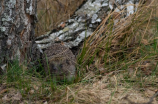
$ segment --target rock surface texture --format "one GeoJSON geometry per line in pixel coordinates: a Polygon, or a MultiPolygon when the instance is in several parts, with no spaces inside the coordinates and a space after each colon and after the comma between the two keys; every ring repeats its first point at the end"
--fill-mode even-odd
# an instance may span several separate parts
{"type": "MultiPolygon", "coordinates": [[[[41,49],[51,46],[52,43],[63,42],[65,46],[70,48],[77,47],[85,38],[90,36],[99,25],[102,21],[103,19],[109,15],[111,11],[113,11],[122,16],[121,17],[121,18],[125,18],[137,11],[139,0],[87,0],[84,5],[83,5],[77,10],[76,11],[72,17],[64,23],[61,23],[61,25],[65,24],[65,27],[60,27],[59,25],[59,29],[53,30],[43,35],[36,38],[36,42],[41,49]]],[[[116,20],[115,23],[119,21],[120,20],[116,20]]]]}

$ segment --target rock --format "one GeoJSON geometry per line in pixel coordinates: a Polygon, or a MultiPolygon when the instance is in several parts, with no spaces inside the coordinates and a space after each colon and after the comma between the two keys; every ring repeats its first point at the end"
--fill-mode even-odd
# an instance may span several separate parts
{"type": "Polygon", "coordinates": [[[38,37],[37,37],[35,41],[41,49],[48,47],[51,43],[54,43],[63,42],[65,46],[70,48],[77,47],[85,38],[90,36],[93,32],[99,25],[104,17],[107,16],[108,8],[108,1],[110,0],[87,0],[83,6],[77,10],[71,18],[64,23],[60,23],[62,24],[60,25],[65,24],[65,27],[64,27],[50,31],[45,34],[38,37]]]}
{"type": "Polygon", "coordinates": [[[51,45],[49,44],[63,42],[65,46],[71,48],[76,47],[88,37],[93,34],[93,33],[95,30],[106,17],[113,11],[115,12],[113,16],[112,16],[114,19],[115,17],[114,24],[115,26],[120,20],[121,17],[122,18],[124,19],[128,17],[130,15],[137,11],[139,2],[141,0],[87,0],[81,7],[77,9],[73,16],[64,23],[63,22],[58,26],[61,28],[51,30],[45,34],[38,37],[37,36],[35,41],[41,49],[42,49],[47,47],[51,45]],[[118,18],[116,18],[115,19],[116,14],[120,17],[120,18],[118,18]]]}
{"type": "Polygon", "coordinates": [[[75,78],[76,74],[76,69],[75,64],[76,60],[74,55],[73,54],[70,49],[59,43],[55,43],[53,44],[44,50],[43,51],[42,58],[44,66],[44,70],[45,70],[47,75],[51,74],[52,78],[54,78],[58,80],[64,80],[71,81],[75,78]]]}

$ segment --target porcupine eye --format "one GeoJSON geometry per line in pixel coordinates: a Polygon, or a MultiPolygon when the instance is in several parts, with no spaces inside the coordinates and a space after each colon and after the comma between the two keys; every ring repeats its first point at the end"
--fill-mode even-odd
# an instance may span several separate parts
{"type": "Polygon", "coordinates": [[[54,71],[58,70],[57,69],[53,63],[51,66],[54,71]]]}
{"type": "Polygon", "coordinates": [[[62,69],[63,67],[62,63],[61,65],[60,63],[59,68],[62,69]]]}
{"type": "Polygon", "coordinates": [[[69,66],[70,64],[69,60],[66,60],[66,62],[69,66]]]}

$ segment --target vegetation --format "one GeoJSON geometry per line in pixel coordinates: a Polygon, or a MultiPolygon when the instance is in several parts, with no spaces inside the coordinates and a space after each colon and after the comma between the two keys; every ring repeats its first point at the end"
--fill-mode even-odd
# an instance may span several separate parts
{"type": "MultiPolygon", "coordinates": [[[[81,52],[80,53],[77,58],[78,60],[78,74],[77,78],[74,83],[70,84],[68,83],[60,84],[57,82],[48,79],[42,75],[37,72],[35,68],[30,69],[26,68],[27,64],[21,64],[19,67],[19,63],[16,59],[13,63],[8,64],[7,74],[0,76],[0,99],[0,103],[23,103],[50,104],[55,102],[60,103],[79,104],[77,103],[90,104],[100,103],[103,104],[118,104],[134,102],[138,104],[148,102],[151,97],[157,92],[158,72],[157,66],[158,64],[158,30],[158,17],[156,9],[157,9],[157,4],[156,0],[153,0],[152,4],[148,5],[149,6],[141,5],[138,9],[138,11],[127,18],[121,21],[114,25],[113,20],[117,18],[111,16],[115,13],[114,12],[110,13],[103,21],[93,34],[85,41],[81,52]]],[[[157,97],[156,96],[152,102],[156,104],[158,103],[157,97]]],[[[49,20],[46,15],[43,20],[49,20]]],[[[47,29],[51,24],[46,24],[47,29]]]]}

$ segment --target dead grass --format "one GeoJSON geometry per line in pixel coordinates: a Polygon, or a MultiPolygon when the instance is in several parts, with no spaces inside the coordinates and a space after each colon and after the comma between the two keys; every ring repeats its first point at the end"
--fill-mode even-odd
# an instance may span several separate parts
{"type": "MultiPolygon", "coordinates": [[[[146,104],[150,99],[156,92],[158,90],[157,88],[157,84],[158,80],[155,76],[141,77],[138,80],[138,76],[135,76],[135,73],[131,73],[123,72],[119,71],[121,72],[112,72],[104,76],[99,75],[95,76],[95,75],[92,71],[86,74],[90,77],[85,77],[81,82],[69,85],[58,85],[56,86],[56,90],[53,90],[50,83],[44,81],[38,80],[40,79],[29,77],[31,78],[31,82],[26,86],[20,89],[21,88],[18,88],[14,87],[19,85],[16,83],[3,83],[3,84],[0,88],[0,98],[1,96],[0,102],[1,104],[5,104],[9,102],[12,103],[24,103],[28,104],[30,103],[41,104],[45,103],[52,104],[52,103],[61,104],[69,103],[70,104],[103,104],[146,104]],[[134,102],[132,103],[129,102],[134,102]]],[[[156,98],[154,98],[153,104],[157,104],[158,102],[156,98]]],[[[25,83],[27,82],[22,82],[25,83]]]]}
{"type": "MultiPolygon", "coordinates": [[[[154,95],[156,90],[157,90],[156,85],[154,88],[153,86],[151,87],[143,86],[146,88],[141,88],[137,82],[125,82],[123,81],[125,80],[122,75],[124,73],[119,73],[115,74],[111,73],[106,76],[99,76],[92,79],[87,79],[87,82],[83,83],[76,84],[75,87],[69,87],[68,85],[66,92],[67,90],[67,96],[66,96],[58,103],[66,103],[70,102],[76,104],[116,104],[130,104],[130,102],[125,98],[128,94],[129,96],[127,97],[131,100],[130,101],[137,104],[138,103],[143,103],[148,102],[150,97],[154,95]],[[136,89],[133,89],[134,88],[136,89]]],[[[158,103],[155,99],[153,103],[156,104],[158,103]]],[[[135,78],[134,81],[136,81],[135,78]]],[[[91,74],[90,72],[89,74],[91,74]]],[[[132,79],[130,80],[132,81],[132,79]]],[[[157,80],[156,78],[155,80],[157,80]]]]}
{"type": "MultiPolygon", "coordinates": [[[[147,103],[153,95],[157,92],[158,81],[157,74],[158,76],[157,65],[158,57],[157,40],[158,38],[157,33],[158,25],[156,13],[157,5],[157,0],[153,0],[153,3],[147,6],[140,7],[138,11],[134,14],[115,25],[113,25],[112,18],[112,13],[104,20],[98,28],[92,35],[89,39],[87,39],[84,45],[82,52],[78,58],[78,61],[80,65],[80,69],[78,71],[80,75],[78,82],[70,85],[65,84],[63,85],[56,85],[55,83],[47,81],[45,79],[34,74],[33,75],[25,74],[17,74],[17,79],[12,82],[6,83],[7,77],[1,78],[0,83],[0,98],[0,103],[19,103],[24,104],[22,103],[30,104],[28,103],[43,104],[50,104],[54,103],[59,104],[66,104],[64,103],[73,104],[137,104],[151,104],[151,102],[147,103]],[[18,79],[22,78],[22,80],[18,79]]],[[[152,103],[154,104],[158,104],[158,100],[156,96],[152,103]]],[[[16,77],[8,77],[12,79],[16,77]]]]}
{"type": "Polygon", "coordinates": [[[135,70],[139,69],[144,70],[146,74],[150,74],[149,70],[150,71],[153,71],[157,65],[157,22],[155,14],[156,12],[156,6],[154,2],[153,3],[147,6],[143,6],[142,8],[139,8],[137,12],[127,18],[119,20],[121,21],[114,25],[113,24],[113,20],[112,16],[114,12],[110,14],[104,20],[98,28],[91,36],[90,38],[86,40],[84,47],[82,51],[78,60],[81,65],[82,66],[86,67],[90,67],[90,70],[92,66],[94,70],[98,69],[101,74],[102,74],[113,71],[114,70],[131,69],[135,70]],[[152,67],[148,69],[151,65],[152,67]]]}

